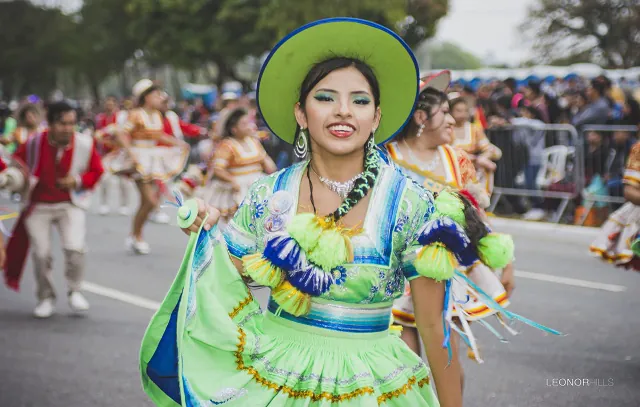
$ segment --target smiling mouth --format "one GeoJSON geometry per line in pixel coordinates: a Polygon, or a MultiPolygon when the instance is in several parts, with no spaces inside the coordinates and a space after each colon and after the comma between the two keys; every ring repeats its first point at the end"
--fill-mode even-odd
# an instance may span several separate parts
{"type": "Polygon", "coordinates": [[[355,133],[355,127],[351,125],[347,124],[333,124],[328,127],[330,133],[334,136],[340,138],[346,138],[350,136],[355,133]]]}

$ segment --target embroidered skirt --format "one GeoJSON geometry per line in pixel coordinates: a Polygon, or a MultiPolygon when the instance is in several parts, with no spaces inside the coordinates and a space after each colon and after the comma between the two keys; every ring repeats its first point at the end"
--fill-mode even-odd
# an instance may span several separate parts
{"type": "Polygon", "coordinates": [[[181,173],[186,166],[189,154],[189,146],[167,147],[158,146],[152,141],[135,141],[130,149],[137,162],[135,167],[130,157],[122,150],[115,151],[106,155],[103,159],[105,169],[115,174],[129,174],[135,179],[141,179],[145,181],[158,180],[163,181],[167,181],[175,177],[181,173]]]}
{"type": "Polygon", "coordinates": [[[635,240],[640,230],[640,206],[627,202],[610,216],[601,228],[599,235],[592,243],[589,250],[596,256],[616,265],[625,267],[630,266],[638,270],[637,262],[633,262],[634,256],[631,245],[635,240]]]}
{"type": "Polygon", "coordinates": [[[140,364],[143,388],[157,406],[197,406],[212,405],[260,407],[264,406],[317,407],[333,406],[366,407],[381,405],[395,407],[433,407],[440,406],[429,383],[429,370],[421,359],[411,351],[389,327],[391,316],[390,303],[364,305],[315,300],[310,313],[303,317],[296,317],[283,312],[273,303],[263,313],[230,260],[225,241],[214,227],[214,231],[192,235],[178,275],[160,308],[151,321],[143,340],[140,364]]]}

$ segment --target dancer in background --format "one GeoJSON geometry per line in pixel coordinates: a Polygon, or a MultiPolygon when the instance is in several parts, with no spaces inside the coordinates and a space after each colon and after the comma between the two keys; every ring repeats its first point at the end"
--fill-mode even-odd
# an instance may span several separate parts
{"type": "Polygon", "coordinates": [[[112,172],[116,174],[128,174],[135,180],[140,196],[140,206],[133,220],[131,235],[126,240],[126,247],[137,254],[150,254],[150,246],[143,238],[143,228],[150,215],[159,205],[158,199],[157,182],[167,182],[181,173],[187,163],[189,148],[185,142],[165,133],[163,121],[160,111],[164,98],[163,93],[151,80],[143,79],[136,84],[133,89],[133,96],[137,98],[139,107],[129,112],[128,118],[121,131],[116,133],[121,148],[116,152],[109,154],[105,159],[105,166],[112,172]]]}
{"type": "MultiPolygon", "coordinates": [[[[473,165],[465,152],[450,146],[452,139],[455,122],[450,114],[449,105],[445,93],[450,81],[450,75],[447,70],[423,79],[421,83],[419,96],[413,117],[396,139],[386,145],[390,157],[405,173],[427,189],[436,194],[449,190],[460,191],[473,205],[481,215],[489,203],[489,199],[482,185],[478,183],[473,165]]],[[[486,265],[480,262],[462,270],[475,281],[482,281],[482,287],[490,296],[499,308],[507,307],[509,294],[513,289],[513,269],[509,264],[502,272],[502,283],[486,265]]],[[[419,334],[416,328],[413,301],[410,290],[407,286],[406,294],[394,303],[393,314],[396,323],[403,326],[402,338],[416,353],[421,354],[419,334]]],[[[473,320],[496,314],[499,310],[483,301],[481,295],[475,293],[464,303],[455,304],[451,317],[473,320]]],[[[468,284],[460,279],[453,279],[452,290],[454,297],[458,299],[467,297],[468,284]]],[[[472,351],[471,356],[480,360],[473,336],[466,328],[464,336],[469,338],[472,351]]]]}
{"type": "MultiPolygon", "coordinates": [[[[108,96],[105,101],[104,106],[105,111],[97,115],[96,120],[96,130],[94,134],[100,154],[104,156],[112,152],[117,149],[116,131],[125,124],[127,117],[127,110],[118,110],[118,102],[116,97],[112,96],[108,96]]],[[[125,216],[130,214],[131,199],[129,190],[130,186],[130,181],[128,177],[123,175],[115,175],[107,173],[100,184],[98,196],[100,200],[99,212],[102,216],[110,213],[109,198],[115,187],[119,190],[120,196],[120,206],[118,213],[125,216]]]]}
{"type": "Polygon", "coordinates": [[[244,198],[250,186],[258,179],[277,170],[275,165],[264,149],[257,137],[257,129],[244,108],[236,108],[227,112],[219,121],[219,129],[223,138],[216,149],[209,167],[209,184],[205,187],[204,200],[221,211],[223,225],[233,215],[244,198]]]}
{"type": "Polygon", "coordinates": [[[632,146],[623,178],[625,204],[609,216],[608,220],[604,223],[598,236],[590,246],[590,252],[604,260],[619,266],[640,271],[640,262],[632,247],[640,231],[640,141],[632,146]]]}
{"type": "Polygon", "coordinates": [[[450,106],[450,112],[455,121],[453,142],[451,144],[456,147],[465,151],[471,160],[475,167],[478,180],[484,187],[489,197],[491,196],[493,190],[494,180],[494,175],[497,168],[495,162],[501,158],[502,154],[501,150],[490,142],[484,132],[481,125],[470,121],[469,107],[466,99],[459,93],[455,92],[448,95],[450,106]]]}
{"type": "Polygon", "coordinates": [[[38,132],[44,130],[41,126],[42,119],[41,118],[40,110],[37,105],[28,103],[19,110],[18,117],[18,127],[12,132],[10,136],[0,139],[0,142],[6,146],[8,152],[12,153],[18,150],[19,147],[26,143],[27,139],[38,132]]]}
{"type": "Polygon", "coordinates": [[[48,106],[47,118],[49,129],[30,137],[15,154],[24,171],[20,180],[16,183],[15,190],[29,189],[30,193],[26,200],[27,204],[23,210],[7,246],[7,261],[5,265],[5,284],[14,290],[18,290],[28,250],[32,248],[38,303],[33,315],[38,318],[48,318],[55,312],[55,295],[51,272],[52,262],[51,251],[52,247],[51,232],[54,225],[59,230],[65,257],[68,300],[72,310],[80,313],[89,309],[89,304],[81,292],[85,272],[86,234],[86,210],[89,206],[91,193],[103,173],[100,157],[91,137],[74,131],[76,124],[76,111],[66,102],[56,102],[48,106]]]}

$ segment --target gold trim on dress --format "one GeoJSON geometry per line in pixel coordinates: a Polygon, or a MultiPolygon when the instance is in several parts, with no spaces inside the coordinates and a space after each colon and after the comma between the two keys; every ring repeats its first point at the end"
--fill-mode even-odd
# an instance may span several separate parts
{"type": "MultiPolygon", "coordinates": [[[[347,393],[336,395],[326,392],[317,393],[311,390],[297,390],[285,385],[280,385],[261,376],[257,370],[250,366],[245,365],[243,355],[245,350],[246,340],[246,334],[242,328],[238,326],[238,342],[235,353],[237,370],[246,371],[259,384],[272,390],[286,394],[289,398],[299,399],[303,398],[310,399],[315,402],[323,400],[327,400],[333,403],[349,400],[359,397],[365,394],[374,394],[375,390],[370,386],[366,386],[347,393]]],[[[405,385],[391,392],[381,394],[377,399],[379,405],[391,399],[407,393],[416,383],[420,387],[429,384],[430,380],[429,375],[418,382],[416,376],[411,376],[405,385]]],[[[237,305],[229,315],[232,319],[236,316],[254,299],[250,292],[247,297],[237,305]]]]}

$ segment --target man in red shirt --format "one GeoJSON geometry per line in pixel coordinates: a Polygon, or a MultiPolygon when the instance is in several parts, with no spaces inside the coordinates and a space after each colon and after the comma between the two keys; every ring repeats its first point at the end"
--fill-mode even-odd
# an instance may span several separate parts
{"type": "Polygon", "coordinates": [[[69,304],[73,311],[80,312],[88,310],[89,304],[80,292],[85,269],[86,210],[89,204],[90,194],[103,173],[102,163],[93,140],[90,136],[74,132],[77,118],[74,110],[66,101],[50,104],[47,114],[49,129],[31,137],[14,155],[24,168],[20,188],[28,187],[27,206],[22,212],[7,246],[7,260],[5,266],[5,284],[17,291],[29,246],[32,248],[36,279],[38,303],[33,315],[40,318],[49,318],[54,312],[55,294],[51,276],[51,229],[55,224],[60,233],[65,257],[69,304]]]}
{"type": "MultiPolygon", "coordinates": [[[[105,111],[96,116],[96,129],[94,136],[98,145],[98,151],[102,157],[117,148],[117,142],[115,139],[115,131],[126,122],[127,116],[127,110],[118,110],[118,100],[113,96],[108,96],[105,101],[105,111]]],[[[129,215],[130,211],[129,207],[131,202],[129,180],[123,176],[106,176],[106,173],[99,188],[99,201],[100,199],[99,212],[102,215],[106,215],[110,212],[109,201],[109,193],[113,187],[118,187],[120,194],[120,208],[118,212],[122,215],[129,215]]]]}

